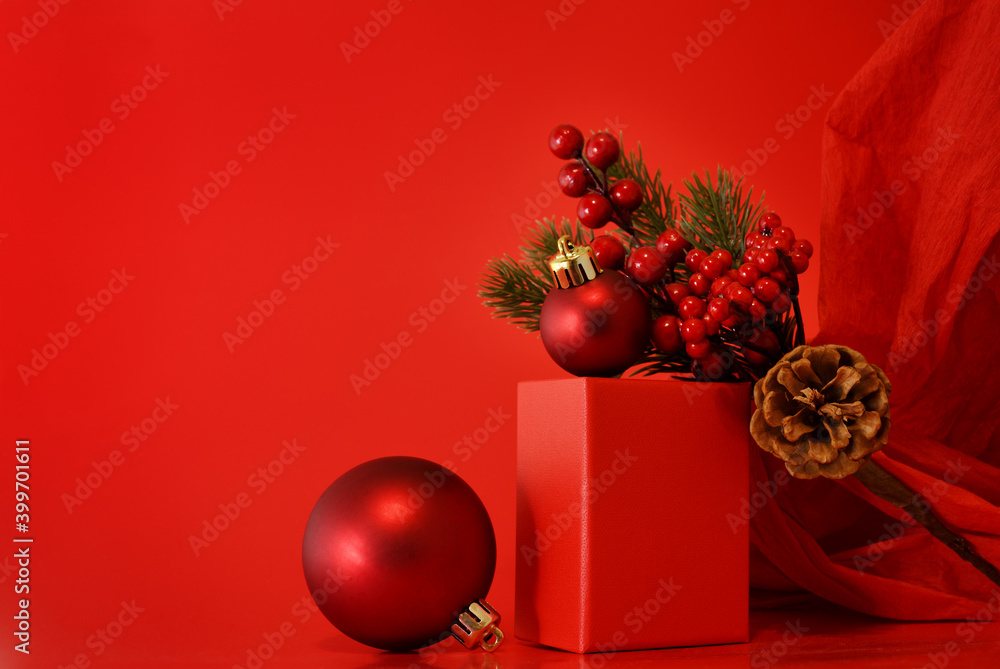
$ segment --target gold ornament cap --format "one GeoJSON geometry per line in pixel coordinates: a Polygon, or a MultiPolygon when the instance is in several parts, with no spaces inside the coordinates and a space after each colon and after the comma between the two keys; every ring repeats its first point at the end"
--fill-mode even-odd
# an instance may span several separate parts
{"type": "Polygon", "coordinates": [[[452,625],[452,635],[456,638],[468,649],[473,649],[478,645],[488,652],[494,652],[505,638],[499,627],[501,616],[496,610],[484,600],[481,599],[472,603],[458,617],[456,623],[452,625]]]}
{"type": "Polygon", "coordinates": [[[602,271],[591,246],[577,246],[572,243],[569,235],[563,235],[558,240],[558,252],[548,259],[554,282],[558,288],[568,288],[578,286],[597,277],[602,271]]]}

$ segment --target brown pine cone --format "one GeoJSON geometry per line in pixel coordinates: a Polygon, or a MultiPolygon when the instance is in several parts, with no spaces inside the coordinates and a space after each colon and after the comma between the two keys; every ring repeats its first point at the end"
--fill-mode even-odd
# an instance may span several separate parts
{"type": "Polygon", "coordinates": [[[889,394],[892,388],[884,372],[855,350],[839,345],[803,346],[791,350],[755,384],[754,397],[757,408],[751,420],[751,432],[760,447],[783,460],[788,471],[795,477],[809,479],[820,476],[837,479],[856,473],[873,453],[885,446],[890,425],[889,394]]]}

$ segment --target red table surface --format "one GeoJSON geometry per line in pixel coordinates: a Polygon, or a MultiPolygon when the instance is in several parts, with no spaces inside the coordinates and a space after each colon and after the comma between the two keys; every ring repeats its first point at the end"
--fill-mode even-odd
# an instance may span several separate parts
{"type": "MultiPolygon", "coordinates": [[[[500,551],[490,600],[504,612],[513,612],[516,383],[528,379],[565,378],[536,339],[491,319],[474,292],[487,258],[517,249],[519,218],[574,215],[576,202],[546,193],[561,163],[547,153],[545,136],[556,123],[623,129],[629,149],[640,140],[649,163],[677,186],[696,169],[743,165],[753,186],[817,251],[803,284],[807,328],[815,332],[822,127],[833,98],[907,15],[898,0],[657,2],[653,1],[409,2],[357,55],[341,49],[390,2],[3,0],[0,4],[0,182],[3,194],[0,232],[0,490],[12,484],[14,440],[32,441],[32,656],[13,652],[12,499],[0,494],[0,617],[0,667],[69,666],[80,653],[94,666],[231,666],[245,660],[247,646],[291,620],[298,631],[267,665],[407,666],[416,656],[386,656],[341,639],[322,618],[301,622],[292,609],[307,594],[300,563],[301,537],[310,509],[326,486],[348,468],[379,455],[406,454],[454,463],[491,512],[500,551]],[[191,547],[206,523],[239,500],[251,502],[208,547],[191,547]],[[385,173],[436,136],[434,152],[402,183],[387,184],[385,173]],[[112,645],[87,644],[133,603],[144,610],[112,645]],[[396,356],[368,387],[351,383],[386,349],[396,356]],[[451,110],[485,87],[481,79],[500,83],[465,119],[451,110]],[[103,127],[99,144],[67,173],[67,146],[89,141],[103,127]],[[268,314],[240,344],[229,338],[258,307],[268,314]],[[37,350],[60,348],[36,376],[23,376],[37,350]],[[200,200],[208,183],[224,183],[211,201],[200,200]],[[250,152],[250,134],[270,142],[250,152]],[[120,99],[137,91],[134,109],[120,99]]],[[[910,667],[954,635],[955,624],[901,625],[838,614],[817,619],[788,657],[908,656],[910,667]]],[[[754,614],[754,645],[622,655],[615,662],[746,662],[750,649],[773,645],[788,614],[754,614]]],[[[437,666],[581,663],[580,657],[514,644],[495,656],[446,654],[437,666]]],[[[982,631],[959,659],[996,651],[996,632],[982,631]]]]}
{"type": "MultiPolygon", "coordinates": [[[[864,616],[823,602],[793,610],[752,611],[750,617],[751,641],[743,644],[581,655],[521,642],[510,636],[494,654],[466,650],[452,639],[418,653],[390,653],[367,648],[334,631],[322,618],[295,625],[295,633],[263,663],[264,667],[335,667],[339,669],[408,669],[412,667],[438,667],[448,669],[542,669],[627,669],[633,667],[667,667],[709,669],[824,666],[898,669],[1000,667],[1000,626],[959,621],[928,623],[895,622],[864,616]]],[[[177,666],[177,662],[134,646],[102,659],[100,666],[153,667],[177,666]]],[[[246,650],[241,661],[231,653],[191,649],[189,666],[231,669],[235,664],[246,668],[246,650]]]]}

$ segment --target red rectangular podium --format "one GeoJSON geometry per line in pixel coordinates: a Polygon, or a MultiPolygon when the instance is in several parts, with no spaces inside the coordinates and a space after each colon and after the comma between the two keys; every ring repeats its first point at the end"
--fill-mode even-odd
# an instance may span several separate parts
{"type": "Polygon", "coordinates": [[[517,539],[515,633],[521,639],[580,653],[741,642],[748,641],[748,523],[732,523],[748,493],[750,385],[657,380],[578,378],[521,383],[518,390],[517,539]]]}

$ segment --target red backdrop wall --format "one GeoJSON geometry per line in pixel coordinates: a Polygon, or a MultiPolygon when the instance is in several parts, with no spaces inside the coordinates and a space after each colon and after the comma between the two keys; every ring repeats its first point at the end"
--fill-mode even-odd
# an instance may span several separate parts
{"type": "MultiPolygon", "coordinates": [[[[818,243],[821,119],[835,95],[881,43],[901,11],[888,0],[818,3],[711,0],[707,2],[335,2],[44,2],[9,0],[0,4],[1,156],[4,199],[0,243],[3,477],[13,478],[14,439],[31,440],[34,644],[42,657],[67,666],[81,653],[89,659],[175,656],[238,664],[259,635],[292,620],[299,633],[289,645],[322,650],[337,633],[318,616],[303,622],[292,609],[307,593],[300,569],[300,539],[311,505],[333,478],[364,460],[392,453],[452,461],[491,511],[501,552],[491,598],[500,609],[513,612],[514,408],[518,380],[564,376],[535,339],[489,317],[474,287],[487,258],[517,248],[519,217],[573,215],[575,202],[547,195],[560,163],[547,152],[545,134],[558,122],[623,131],[630,149],[640,140],[648,161],[677,185],[694,169],[736,166],[796,231],[818,243]],[[88,643],[133,601],[144,611],[112,644],[88,643]],[[369,384],[351,383],[386,348],[395,355],[369,384]],[[240,514],[214,539],[204,529],[221,507],[240,514]],[[497,432],[483,432],[490,416],[505,417],[497,432]]],[[[816,269],[804,278],[807,328],[815,332],[816,269]]],[[[5,616],[14,609],[10,563],[0,571],[5,616]]]]}

